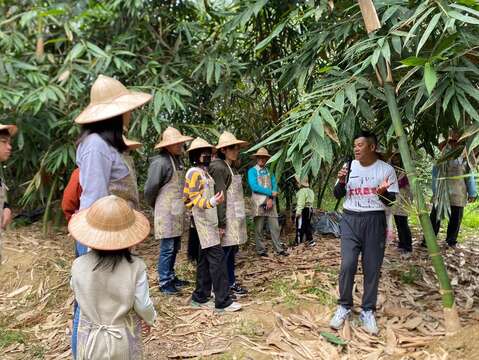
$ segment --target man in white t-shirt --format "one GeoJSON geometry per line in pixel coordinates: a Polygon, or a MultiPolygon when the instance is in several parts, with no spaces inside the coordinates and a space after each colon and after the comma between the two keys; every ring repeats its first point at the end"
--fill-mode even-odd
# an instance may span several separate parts
{"type": "Polygon", "coordinates": [[[347,196],[343,204],[344,214],[340,225],[341,233],[341,266],[339,278],[339,306],[330,323],[331,328],[339,329],[350,315],[353,304],[353,288],[359,255],[361,253],[364,278],[364,287],[360,319],[363,327],[371,334],[377,334],[378,330],[374,314],[376,307],[380,272],[384,256],[386,233],[386,222],[385,209],[395,201],[396,195],[399,191],[397,178],[393,167],[379,159],[377,152],[377,139],[374,134],[364,131],[354,139],[354,151],[355,159],[344,166],[338,173],[338,180],[334,189],[334,194],[337,199],[347,196]]]}

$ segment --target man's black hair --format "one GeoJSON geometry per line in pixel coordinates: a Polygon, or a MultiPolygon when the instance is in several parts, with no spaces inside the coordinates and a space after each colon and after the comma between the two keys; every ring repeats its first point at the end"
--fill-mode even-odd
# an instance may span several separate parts
{"type": "Polygon", "coordinates": [[[367,139],[369,143],[374,144],[377,148],[378,144],[378,141],[377,136],[373,133],[369,131],[365,130],[361,130],[354,138],[353,140],[355,140],[363,137],[367,139]]]}
{"type": "Polygon", "coordinates": [[[8,129],[4,129],[0,130],[0,136],[5,137],[11,137],[10,132],[9,133],[8,129]]]}

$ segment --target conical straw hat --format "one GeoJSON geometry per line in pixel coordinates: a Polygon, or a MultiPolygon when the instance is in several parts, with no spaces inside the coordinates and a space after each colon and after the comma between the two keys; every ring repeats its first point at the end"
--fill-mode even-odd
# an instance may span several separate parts
{"type": "Polygon", "coordinates": [[[180,131],[175,128],[171,127],[169,127],[163,131],[161,138],[161,141],[157,144],[155,145],[155,149],[157,149],[181,143],[187,142],[193,140],[193,138],[191,137],[182,135],[180,131]]]}
{"type": "Polygon", "coordinates": [[[88,247],[99,250],[117,250],[129,248],[141,242],[149,235],[150,229],[150,225],[148,219],[141,213],[130,208],[127,202],[121,198],[114,195],[110,195],[97,200],[91,207],[80,211],[71,218],[68,227],[70,233],[76,240],[88,247]]]}
{"type": "Polygon", "coordinates": [[[266,157],[270,158],[271,156],[267,150],[266,148],[262,147],[256,153],[252,155],[253,158],[258,157],[266,157]]]}
{"type": "Polygon", "coordinates": [[[245,147],[249,144],[246,141],[240,140],[235,137],[232,133],[225,131],[220,136],[218,140],[218,144],[216,145],[216,149],[220,149],[226,147],[234,145],[238,145],[241,147],[245,147]]]}
{"type": "Polygon", "coordinates": [[[16,134],[18,130],[17,126],[12,124],[8,124],[4,125],[5,124],[0,124],[0,130],[8,130],[10,136],[14,136],[16,134]]]}
{"type": "Polygon", "coordinates": [[[204,148],[208,148],[213,149],[214,147],[214,146],[210,144],[205,140],[201,138],[197,138],[193,140],[190,146],[187,151],[188,152],[189,152],[196,149],[204,148]]]}
{"type": "Polygon", "coordinates": [[[104,75],[100,75],[92,86],[90,96],[90,103],[80,114],[74,121],[79,124],[86,124],[108,119],[125,113],[141,106],[151,100],[152,96],[146,93],[130,91],[119,81],[104,75]]]}
{"type": "Polygon", "coordinates": [[[128,149],[132,151],[137,149],[143,146],[144,145],[140,142],[126,138],[123,134],[123,140],[126,145],[127,145],[128,149]]]}

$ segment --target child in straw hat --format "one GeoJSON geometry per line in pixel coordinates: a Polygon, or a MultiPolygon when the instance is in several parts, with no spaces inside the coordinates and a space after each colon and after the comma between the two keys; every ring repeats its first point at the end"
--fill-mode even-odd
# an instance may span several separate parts
{"type": "MultiPolygon", "coordinates": [[[[80,209],[88,208],[98,199],[113,193],[118,194],[134,205],[138,193],[130,190],[134,180],[134,175],[122,155],[128,148],[123,138],[123,127],[129,120],[130,112],[148,102],[152,98],[149,94],[130,91],[118,81],[105,75],[100,75],[93,85],[91,91],[90,103],[74,121],[82,127],[76,154],[76,161],[80,171],[79,177],[82,190],[80,201],[80,209]]],[[[77,243],[77,248],[79,255],[86,253],[87,248],[77,243]]]]}
{"type": "MultiPolygon", "coordinates": [[[[2,233],[6,228],[12,219],[12,213],[10,208],[7,202],[7,187],[5,183],[4,179],[0,178],[0,267],[2,263],[2,233]]],[[[17,127],[14,125],[8,125],[0,124],[0,164],[6,161],[10,158],[12,150],[11,141],[11,137],[17,133],[17,127]]]]}
{"type": "Polygon", "coordinates": [[[297,176],[294,176],[299,187],[299,189],[296,195],[296,201],[297,201],[295,218],[296,220],[296,244],[299,245],[305,237],[307,242],[310,246],[314,245],[313,234],[311,223],[311,220],[313,212],[314,194],[313,190],[309,187],[309,183],[308,179],[301,179],[297,176]]]}
{"type": "Polygon", "coordinates": [[[215,295],[215,309],[223,311],[236,311],[241,309],[241,305],[232,301],[229,291],[228,280],[224,251],[221,246],[221,238],[225,233],[218,228],[218,219],[216,206],[224,201],[223,191],[215,194],[214,181],[208,171],[213,146],[201,138],[197,138],[191,144],[188,150],[190,162],[192,166],[186,173],[184,192],[184,199],[187,208],[191,209],[193,221],[191,231],[196,231],[201,247],[197,264],[196,288],[192,296],[192,306],[210,306],[211,291],[212,287],[215,295]]]}
{"type": "Polygon", "coordinates": [[[150,226],[146,217],[139,212],[130,208],[126,201],[114,195],[110,195],[95,202],[90,208],[82,210],[72,217],[68,227],[70,232],[75,239],[93,250],[73,261],[71,273],[71,284],[78,306],[78,327],[74,329],[72,337],[72,347],[74,358],[78,360],[94,359],[131,360],[142,358],[141,332],[148,333],[156,318],[156,312],[149,296],[149,290],[145,263],[138,257],[132,254],[130,249],[145,239],[149,234],[150,226]]]}
{"type": "Polygon", "coordinates": [[[182,158],[185,143],[194,138],[182,135],[176,128],[168,127],[162,134],[160,142],[154,146],[161,152],[151,160],[144,192],[147,203],[154,208],[155,239],[160,242],[160,252],[157,267],[160,289],[163,294],[170,295],[178,293],[178,288],[185,286],[189,283],[177,277],[174,269],[176,257],[181,245],[181,237],[184,231],[185,206],[183,200],[184,177],[185,173],[182,158]]]}

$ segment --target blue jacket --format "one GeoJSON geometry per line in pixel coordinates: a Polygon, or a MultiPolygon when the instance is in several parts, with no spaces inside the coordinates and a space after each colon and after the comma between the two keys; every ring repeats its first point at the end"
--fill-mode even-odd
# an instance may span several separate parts
{"type": "Polygon", "coordinates": [[[252,192],[257,193],[271,197],[273,192],[278,192],[277,183],[274,174],[270,174],[267,168],[263,168],[258,171],[255,166],[248,170],[247,179],[252,192]],[[271,178],[272,189],[267,188],[260,185],[258,181],[258,176],[270,176],[271,178]]]}

